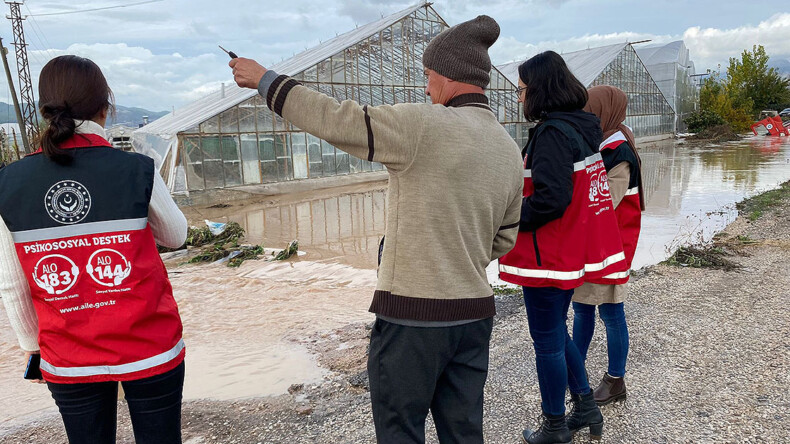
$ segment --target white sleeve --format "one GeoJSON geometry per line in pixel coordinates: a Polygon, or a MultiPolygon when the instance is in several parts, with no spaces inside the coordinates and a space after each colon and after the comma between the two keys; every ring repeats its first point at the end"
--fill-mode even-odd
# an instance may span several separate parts
{"type": "Polygon", "coordinates": [[[149,217],[148,221],[153,233],[156,243],[162,246],[172,248],[177,248],[183,245],[186,239],[187,233],[187,221],[183,214],[173,200],[167,187],[163,180],[156,170],[154,173],[154,181],[151,199],[149,205],[149,217]]]}
{"type": "Polygon", "coordinates": [[[26,351],[39,351],[38,340],[38,319],[33,304],[29,286],[17,256],[12,236],[4,221],[0,217],[0,292],[10,324],[17,336],[21,348],[26,351]]]}

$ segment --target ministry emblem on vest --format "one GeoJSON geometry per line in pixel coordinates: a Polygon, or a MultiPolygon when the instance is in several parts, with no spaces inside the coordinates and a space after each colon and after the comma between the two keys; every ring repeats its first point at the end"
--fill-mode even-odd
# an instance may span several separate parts
{"type": "Polygon", "coordinates": [[[53,220],[62,224],[73,224],[82,221],[88,214],[91,208],[91,196],[87,189],[80,183],[72,180],[65,180],[54,184],[48,191],[45,198],[45,204],[47,212],[53,220]]]}

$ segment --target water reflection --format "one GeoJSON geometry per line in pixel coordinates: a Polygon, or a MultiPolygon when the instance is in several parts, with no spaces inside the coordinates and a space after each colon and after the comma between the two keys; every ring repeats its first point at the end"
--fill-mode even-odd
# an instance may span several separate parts
{"type": "MultiPolygon", "coordinates": [[[[634,265],[638,268],[659,262],[667,257],[669,250],[683,243],[708,239],[734,219],[736,214],[732,204],[751,194],[777,185],[790,178],[790,138],[756,136],[734,142],[706,145],[668,140],[640,147],[647,209],[643,216],[643,228],[634,265]]],[[[368,269],[374,269],[378,242],[385,229],[386,189],[378,184],[375,189],[319,198],[248,210],[228,217],[246,227],[250,240],[263,242],[268,246],[283,245],[292,239],[297,239],[310,260],[333,259],[341,263],[368,269]]],[[[495,279],[496,272],[493,266],[488,274],[495,279]]]]}
{"type": "Polygon", "coordinates": [[[247,239],[251,242],[264,244],[270,247],[285,246],[291,239],[298,239],[302,250],[308,253],[306,259],[317,260],[328,258],[338,258],[341,262],[365,268],[375,268],[376,255],[379,241],[385,230],[386,196],[386,184],[374,184],[375,189],[363,192],[344,194],[247,210],[242,213],[229,216],[228,220],[237,222],[247,230],[247,239]]]}
{"type": "Polygon", "coordinates": [[[643,173],[648,207],[643,215],[643,227],[634,263],[635,268],[653,264],[665,259],[673,248],[686,243],[708,240],[737,216],[733,204],[748,196],[773,187],[790,178],[790,138],[758,136],[724,144],[703,146],[669,141],[641,148],[640,153],[643,160],[643,173]]]}

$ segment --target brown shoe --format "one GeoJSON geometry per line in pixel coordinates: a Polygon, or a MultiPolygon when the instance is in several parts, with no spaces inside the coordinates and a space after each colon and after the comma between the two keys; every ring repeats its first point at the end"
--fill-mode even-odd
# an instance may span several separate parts
{"type": "Polygon", "coordinates": [[[601,406],[609,404],[616,401],[625,400],[627,397],[627,393],[624,378],[615,378],[605,373],[599,385],[594,391],[594,398],[597,405],[601,406]]]}

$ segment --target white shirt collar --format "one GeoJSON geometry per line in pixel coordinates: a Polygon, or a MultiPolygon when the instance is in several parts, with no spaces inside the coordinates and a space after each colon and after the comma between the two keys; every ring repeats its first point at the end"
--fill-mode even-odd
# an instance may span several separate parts
{"type": "Polygon", "coordinates": [[[75,131],[76,134],[94,134],[100,136],[106,140],[106,135],[105,131],[103,127],[97,123],[91,120],[79,120],[75,119],[74,121],[76,126],[75,131]]]}

